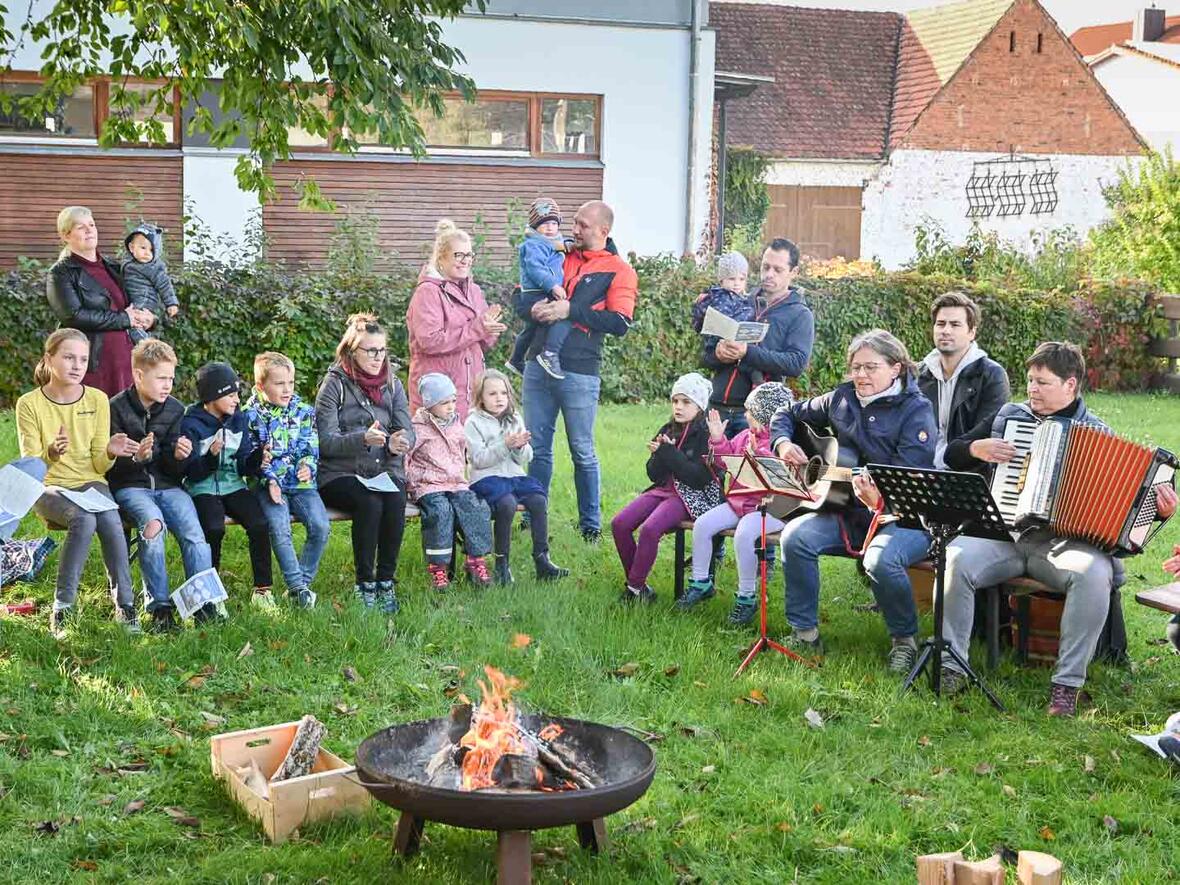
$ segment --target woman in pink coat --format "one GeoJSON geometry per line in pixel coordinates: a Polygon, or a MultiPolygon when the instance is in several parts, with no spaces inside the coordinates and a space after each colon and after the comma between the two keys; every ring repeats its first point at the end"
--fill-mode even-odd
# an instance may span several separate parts
{"type": "Polygon", "coordinates": [[[410,410],[413,414],[421,404],[417,380],[430,373],[441,373],[451,378],[457,389],[456,405],[461,421],[465,421],[471,404],[475,378],[485,369],[484,356],[507,326],[500,320],[502,308],[498,305],[489,307],[480,288],[471,278],[473,254],[470,236],[445,219],[438,222],[433,253],[429,264],[423,269],[409,305],[406,320],[409,337],[410,364],[409,375],[410,410]]]}

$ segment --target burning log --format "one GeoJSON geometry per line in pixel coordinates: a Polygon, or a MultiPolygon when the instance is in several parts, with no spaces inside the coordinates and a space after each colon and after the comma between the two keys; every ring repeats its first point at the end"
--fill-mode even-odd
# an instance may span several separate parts
{"type": "MultiPolygon", "coordinates": [[[[579,787],[585,789],[593,789],[597,784],[574,763],[566,758],[552,744],[516,723],[517,730],[536,748],[538,757],[542,762],[563,777],[571,781],[579,787]]],[[[560,727],[552,725],[542,731],[547,732],[551,729],[560,727]]]]}

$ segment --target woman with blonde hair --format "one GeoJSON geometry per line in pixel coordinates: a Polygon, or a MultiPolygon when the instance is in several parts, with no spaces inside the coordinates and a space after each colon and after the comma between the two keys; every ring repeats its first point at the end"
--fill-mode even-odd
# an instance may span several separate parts
{"type": "Polygon", "coordinates": [[[439,373],[448,376],[456,386],[459,418],[465,421],[471,405],[475,379],[485,368],[485,353],[495,345],[498,337],[507,327],[501,320],[501,305],[489,307],[480,288],[471,277],[474,255],[470,236],[448,219],[438,221],[431,258],[420,274],[419,283],[411,298],[406,318],[409,340],[410,362],[409,371],[410,411],[414,412],[421,404],[418,393],[418,381],[424,374],[439,373]]]}
{"type": "Polygon", "coordinates": [[[60,560],[50,626],[53,635],[61,637],[74,604],[93,534],[98,533],[116,610],[115,619],[129,632],[140,633],[130,574],[128,551],[118,511],[111,500],[111,509],[94,512],[73,500],[73,493],[95,492],[101,498],[112,498],[104,476],[119,456],[142,460],[150,456],[153,441],[135,442],[122,433],[111,435],[109,400],[102,391],[82,383],[89,370],[89,344],[85,333],[66,327],[48,335],[42,356],[34,372],[35,389],[19,397],[15,410],[21,457],[39,457],[48,464],[45,490],[33,508],[49,525],[66,527],[67,533],[60,560]]]}
{"type": "Polygon", "coordinates": [[[62,327],[77,329],[84,333],[89,342],[90,360],[84,383],[112,396],[132,386],[131,353],[133,343],[129,334],[132,329],[150,329],[156,320],[152,312],[133,307],[124,291],[122,273],[117,263],[101,254],[98,248],[98,231],[91,210],[81,206],[67,206],[57,216],[57,231],[64,245],[57,262],[50,268],[47,283],[47,298],[62,327]]]}
{"type": "Polygon", "coordinates": [[[351,315],[336,351],[336,359],[321,383],[315,405],[320,454],[317,479],[320,495],[326,506],[350,513],[357,596],[366,608],[380,607],[387,615],[397,612],[396,573],[405,522],[406,494],[405,455],[415,440],[404,387],[391,369],[385,331],[372,313],[351,315]]]}

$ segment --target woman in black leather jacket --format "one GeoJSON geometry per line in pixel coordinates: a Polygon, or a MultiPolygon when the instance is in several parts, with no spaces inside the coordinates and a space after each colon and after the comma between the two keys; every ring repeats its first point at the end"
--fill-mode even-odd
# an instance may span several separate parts
{"type": "Polygon", "coordinates": [[[90,363],[83,384],[101,389],[110,397],[133,385],[130,359],[132,344],[128,330],[134,328],[149,329],[156,320],[151,313],[131,306],[122,286],[122,276],[117,263],[99,254],[97,228],[90,210],[80,206],[70,206],[60,211],[57,221],[58,232],[65,246],[59,259],[50,269],[47,281],[47,297],[62,326],[77,329],[85,333],[90,341],[90,363]]]}

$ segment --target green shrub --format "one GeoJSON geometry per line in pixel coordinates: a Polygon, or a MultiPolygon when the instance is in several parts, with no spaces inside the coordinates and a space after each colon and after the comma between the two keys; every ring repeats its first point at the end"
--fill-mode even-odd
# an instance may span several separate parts
{"type": "MultiPolygon", "coordinates": [[[[1162,331],[1162,322],[1150,308],[1151,288],[1138,283],[1084,281],[1069,292],[1048,291],[944,275],[909,272],[801,281],[818,320],[814,361],[799,387],[812,393],[829,389],[842,379],[845,347],[854,334],[875,326],[895,332],[919,359],[930,349],[928,307],[935,295],[952,288],[964,289],[983,306],[985,318],[979,343],[1007,368],[1017,390],[1023,388],[1023,360],[1042,339],[1069,339],[1085,347],[1092,386],[1115,390],[1144,388],[1158,364],[1144,352],[1147,338],[1162,331]]],[[[208,261],[188,261],[174,277],[183,312],[164,334],[181,356],[177,396],[192,396],[191,375],[200,364],[213,359],[228,361],[248,378],[255,352],[278,349],[296,361],[300,393],[311,397],[331,358],[347,315],[364,309],[377,313],[390,331],[390,353],[404,365],[408,358],[404,319],[416,275],[412,270],[383,274],[333,273],[258,263],[230,266],[208,261]]],[[[690,328],[691,302],[711,282],[711,270],[698,268],[691,260],[631,257],[639,277],[640,296],[632,329],[623,339],[608,337],[603,352],[603,400],[616,402],[666,399],[675,376],[699,367],[699,338],[690,328]]],[[[26,261],[0,278],[0,402],[10,404],[31,385],[31,377],[44,337],[57,325],[45,299],[46,265],[26,261]]],[[[489,365],[501,365],[521,324],[510,312],[512,280],[506,272],[479,279],[490,303],[504,304],[510,328],[487,358],[489,365]]]]}

